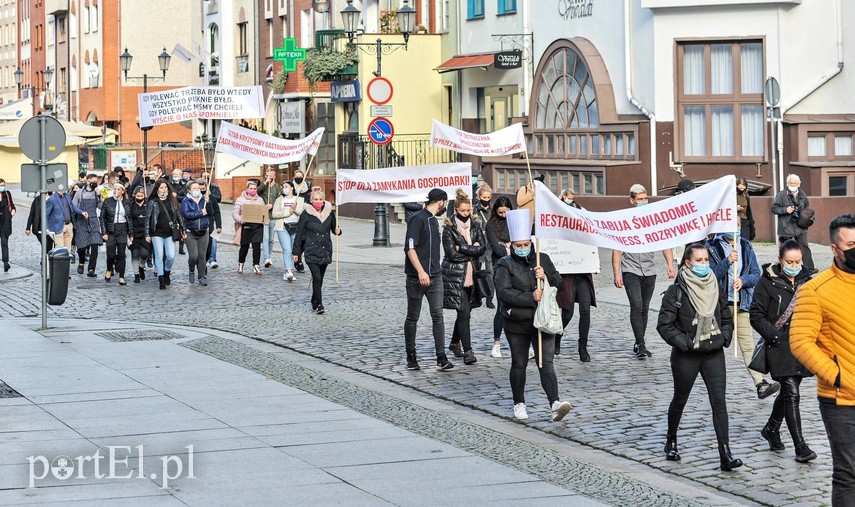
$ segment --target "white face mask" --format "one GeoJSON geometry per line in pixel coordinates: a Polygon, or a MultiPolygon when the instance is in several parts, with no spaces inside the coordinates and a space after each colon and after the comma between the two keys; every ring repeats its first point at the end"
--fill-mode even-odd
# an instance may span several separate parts
{"type": "Polygon", "coordinates": [[[197,190],[191,192],[192,197],[198,199],[201,197],[201,191],[197,190]]]}
{"type": "Polygon", "coordinates": [[[795,193],[798,191],[799,187],[800,186],[796,186],[790,185],[788,187],[789,192],[795,193]]]}

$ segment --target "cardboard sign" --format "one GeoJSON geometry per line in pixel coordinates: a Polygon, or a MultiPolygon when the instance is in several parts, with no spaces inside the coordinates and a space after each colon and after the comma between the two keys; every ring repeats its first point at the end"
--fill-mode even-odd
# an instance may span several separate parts
{"type": "Polygon", "coordinates": [[[267,219],[268,215],[268,209],[266,204],[244,204],[241,208],[241,216],[243,223],[263,224],[267,219]]]}
{"type": "Polygon", "coordinates": [[[542,253],[546,253],[552,261],[557,271],[561,274],[592,273],[600,273],[600,261],[598,248],[570,241],[557,239],[540,239],[540,249],[542,253]]]}

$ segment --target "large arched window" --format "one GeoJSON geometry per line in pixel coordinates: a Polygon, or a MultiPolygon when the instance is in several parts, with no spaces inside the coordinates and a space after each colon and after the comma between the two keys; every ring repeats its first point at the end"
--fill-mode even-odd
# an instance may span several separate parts
{"type": "Polygon", "coordinates": [[[590,128],[599,126],[599,118],[597,108],[597,98],[587,65],[582,57],[572,47],[562,47],[550,55],[545,61],[541,70],[541,83],[538,91],[535,128],[542,129],[590,128]]]}

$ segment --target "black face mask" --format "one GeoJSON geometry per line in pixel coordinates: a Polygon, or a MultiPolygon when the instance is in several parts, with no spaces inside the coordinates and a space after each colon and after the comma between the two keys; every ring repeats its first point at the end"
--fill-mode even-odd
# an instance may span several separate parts
{"type": "Polygon", "coordinates": [[[89,189],[93,189],[98,185],[94,182],[91,182],[87,185],[89,189]]]}
{"type": "Polygon", "coordinates": [[[470,217],[468,216],[463,216],[459,214],[456,213],[455,215],[457,220],[464,222],[466,222],[468,221],[470,217]]]}
{"type": "Polygon", "coordinates": [[[443,207],[439,209],[435,215],[435,216],[439,216],[444,215],[447,211],[447,206],[443,206],[443,207]]]}
{"type": "Polygon", "coordinates": [[[295,178],[294,180],[296,184],[300,184],[305,180],[302,178],[295,178]]]}
{"type": "Polygon", "coordinates": [[[845,266],[851,270],[855,271],[855,247],[847,250],[843,251],[844,258],[844,262],[845,266]]]}
{"type": "Polygon", "coordinates": [[[140,204],[144,202],[144,198],[138,198],[137,197],[136,201],[139,205],[140,204]]]}
{"type": "Polygon", "coordinates": [[[205,190],[201,191],[200,191],[202,195],[206,195],[207,191],[205,190]]]}
{"type": "Polygon", "coordinates": [[[480,203],[483,208],[488,208],[490,205],[491,200],[480,200],[480,203]]]}
{"type": "Polygon", "coordinates": [[[745,189],[743,189],[737,188],[737,190],[738,194],[742,194],[745,193],[745,189]]]}

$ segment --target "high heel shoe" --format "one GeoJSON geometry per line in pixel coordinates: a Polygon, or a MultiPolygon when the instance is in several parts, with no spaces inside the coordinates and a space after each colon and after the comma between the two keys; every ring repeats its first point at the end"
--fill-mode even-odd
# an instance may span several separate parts
{"type": "Polygon", "coordinates": [[[256,276],[257,275],[262,275],[262,273],[259,265],[253,265],[253,270],[256,276]]]}
{"type": "Polygon", "coordinates": [[[106,271],[104,276],[105,282],[110,282],[112,277],[112,272],[110,271],[106,271]]]}
{"type": "Polygon", "coordinates": [[[677,439],[676,434],[672,436],[667,436],[664,450],[666,455],[666,460],[671,461],[680,461],[681,459],[677,447],[677,439]]]}
{"type": "Polygon", "coordinates": [[[239,263],[237,269],[237,273],[239,274],[243,274],[244,270],[244,268],[243,270],[244,265],[243,263],[239,263]]]}
{"type": "Polygon", "coordinates": [[[118,283],[121,287],[122,286],[126,285],[126,279],[125,281],[124,277],[119,277],[118,283]]]}
{"type": "Polygon", "coordinates": [[[733,469],[741,467],[743,463],[740,459],[734,458],[730,449],[729,445],[719,444],[720,464],[720,469],[723,471],[732,471],[733,469]]]}

